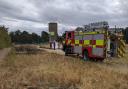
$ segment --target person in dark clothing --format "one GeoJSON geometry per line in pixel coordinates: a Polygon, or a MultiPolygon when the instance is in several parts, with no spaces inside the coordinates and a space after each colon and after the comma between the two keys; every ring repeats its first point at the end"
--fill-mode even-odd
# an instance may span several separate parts
{"type": "Polygon", "coordinates": [[[53,45],[54,45],[54,49],[55,51],[56,42],[54,40],[53,45]]]}
{"type": "Polygon", "coordinates": [[[50,47],[52,50],[52,42],[50,42],[50,47]]]}
{"type": "Polygon", "coordinates": [[[115,49],[114,42],[111,42],[110,45],[110,49],[111,57],[114,57],[114,51],[115,49]]]}

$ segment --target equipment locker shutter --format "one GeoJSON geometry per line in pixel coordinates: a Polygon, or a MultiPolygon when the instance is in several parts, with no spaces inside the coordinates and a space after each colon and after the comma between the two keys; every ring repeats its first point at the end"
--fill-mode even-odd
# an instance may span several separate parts
{"type": "Polygon", "coordinates": [[[99,56],[103,56],[104,50],[103,48],[93,48],[92,53],[94,55],[99,56]]]}
{"type": "Polygon", "coordinates": [[[104,53],[104,34],[94,34],[93,37],[93,41],[95,41],[95,44],[93,44],[93,48],[92,53],[93,55],[102,57],[104,53]],[[98,47],[99,46],[101,47],[98,47]]]}
{"type": "Polygon", "coordinates": [[[93,35],[84,35],[83,37],[84,45],[91,45],[91,42],[93,35]]]}
{"type": "Polygon", "coordinates": [[[76,36],[75,37],[75,41],[74,52],[80,54],[82,54],[82,45],[80,45],[80,41],[82,40],[82,35],[78,35],[76,36]]]}

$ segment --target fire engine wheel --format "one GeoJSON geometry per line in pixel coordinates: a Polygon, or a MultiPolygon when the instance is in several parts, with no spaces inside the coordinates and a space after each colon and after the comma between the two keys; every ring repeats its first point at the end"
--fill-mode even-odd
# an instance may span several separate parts
{"type": "Polygon", "coordinates": [[[101,59],[93,59],[93,61],[98,62],[103,62],[104,58],[99,58],[101,59]]]}
{"type": "Polygon", "coordinates": [[[84,51],[83,60],[85,61],[89,60],[88,51],[84,51]]]}
{"type": "Polygon", "coordinates": [[[103,62],[104,58],[102,58],[98,60],[101,62],[103,62]]]}

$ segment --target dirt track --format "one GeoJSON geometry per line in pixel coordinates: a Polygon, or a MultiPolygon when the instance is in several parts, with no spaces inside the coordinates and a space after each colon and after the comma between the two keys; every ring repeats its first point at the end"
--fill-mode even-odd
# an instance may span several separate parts
{"type": "Polygon", "coordinates": [[[1,49],[0,52],[0,60],[5,58],[11,49],[12,48],[3,48],[5,49],[1,49]]]}
{"type": "Polygon", "coordinates": [[[60,55],[64,55],[64,52],[60,49],[53,50],[53,49],[40,48],[40,49],[50,53],[55,53],[60,55]]]}

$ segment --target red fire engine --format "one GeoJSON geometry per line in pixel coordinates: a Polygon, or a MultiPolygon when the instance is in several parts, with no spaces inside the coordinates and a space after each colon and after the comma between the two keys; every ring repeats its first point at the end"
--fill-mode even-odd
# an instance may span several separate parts
{"type": "Polygon", "coordinates": [[[65,55],[72,54],[76,54],[81,55],[84,60],[93,59],[103,60],[106,56],[107,40],[107,34],[105,30],[101,30],[103,31],[96,31],[88,32],[72,31],[67,31],[66,34],[66,38],[63,45],[63,50],[65,51],[65,55]]]}

